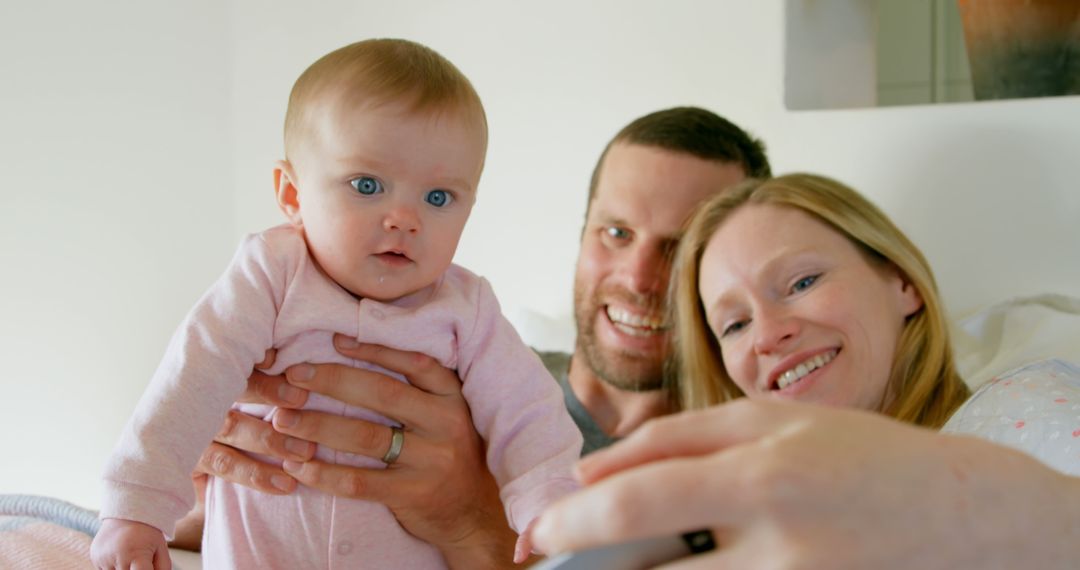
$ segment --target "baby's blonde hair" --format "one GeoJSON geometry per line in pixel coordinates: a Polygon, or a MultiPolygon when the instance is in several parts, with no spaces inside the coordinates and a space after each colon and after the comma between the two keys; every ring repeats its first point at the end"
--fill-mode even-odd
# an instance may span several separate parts
{"type": "Polygon", "coordinates": [[[467,118],[479,121],[486,142],[487,128],[486,116],[479,97],[469,80],[448,60],[430,48],[411,41],[399,39],[371,39],[350,44],[325,55],[308,67],[295,82],[290,95],[284,128],[284,142],[287,159],[296,149],[298,144],[311,132],[313,110],[328,102],[327,97],[337,97],[330,102],[343,105],[373,105],[404,100],[411,112],[464,112],[467,118]]]}
{"type": "Polygon", "coordinates": [[[895,352],[886,393],[895,394],[895,399],[882,412],[897,419],[928,427],[940,427],[969,395],[969,391],[956,371],[944,313],[930,266],[920,251],[882,211],[856,191],[832,179],[810,174],[793,174],[765,180],[751,179],[715,196],[700,207],[690,221],[676,254],[670,290],[675,323],[677,397],[680,408],[693,409],[714,405],[743,395],[724,368],[718,341],[708,325],[699,293],[699,274],[702,255],[712,236],[731,214],[746,204],[761,204],[797,209],[826,224],[852,242],[874,263],[887,263],[896,267],[923,299],[923,307],[906,321],[895,352]]]}

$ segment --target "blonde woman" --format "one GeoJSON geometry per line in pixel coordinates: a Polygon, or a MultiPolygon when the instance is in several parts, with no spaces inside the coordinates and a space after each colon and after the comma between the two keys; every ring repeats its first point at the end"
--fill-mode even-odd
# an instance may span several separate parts
{"type": "Polygon", "coordinates": [[[778,398],[879,411],[896,419],[929,427],[940,427],[970,394],[954,367],[946,323],[930,267],[917,247],[875,206],[850,187],[822,176],[795,174],[764,180],[750,180],[706,202],[692,219],[677,254],[672,290],[679,366],[678,395],[682,409],[700,409],[741,396],[778,398]]]}
{"type": "Polygon", "coordinates": [[[551,507],[539,520],[533,538],[546,552],[564,552],[708,528],[717,539],[715,550],[674,563],[673,568],[1075,568],[1080,553],[1080,480],[1057,472],[1028,455],[986,441],[936,432],[969,393],[955,371],[933,277],[922,254],[879,210],[853,190],[825,177],[800,174],[747,182],[704,204],[693,218],[680,245],[673,274],[682,413],[648,422],[620,443],[582,459],[576,470],[586,488],[551,507]]]}

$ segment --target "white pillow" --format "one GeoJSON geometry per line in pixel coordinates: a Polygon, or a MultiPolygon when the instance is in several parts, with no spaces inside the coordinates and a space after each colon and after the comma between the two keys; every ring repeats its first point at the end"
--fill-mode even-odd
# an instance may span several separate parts
{"type": "Polygon", "coordinates": [[[557,317],[551,316],[527,309],[510,310],[507,317],[525,343],[534,349],[544,351],[573,352],[576,335],[576,327],[572,315],[564,315],[557,317]]]}
{"type": "Polygon", "coordinates": [[[1034,456],[1053,468],[1071,475],[1080,475],[1080,369],[1077,365],[1057,359],[1035,362],[1010,371],[988,382],[957,410],[941,431],[947,433],[972,435],[1023,451],[1034,456]]]}
{"type": "Polygon", "coordinates": [[[989,306],[957,321],[952,331],[958,369],[961,375],[972,388],[976,388],[995,376],[1036,360],[1056,358],[1080,363],[1080,299],[1056,294],[1045,294],[1037,296],[1016,298],[989,306]]]}

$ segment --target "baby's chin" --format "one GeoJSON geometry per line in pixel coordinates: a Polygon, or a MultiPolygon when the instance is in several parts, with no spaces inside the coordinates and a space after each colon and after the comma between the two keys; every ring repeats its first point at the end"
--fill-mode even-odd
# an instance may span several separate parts
{"type": "Polygon", "coordinates": [[[395,281],[388,277],[381,282],[366,283],[351,287],[344,288],[357,299],[369,299],[386,303],[400,301],[407,298],[424,296],[430,293],[433,287],[433,283],[410,283],[399,280],[395,281]]]}

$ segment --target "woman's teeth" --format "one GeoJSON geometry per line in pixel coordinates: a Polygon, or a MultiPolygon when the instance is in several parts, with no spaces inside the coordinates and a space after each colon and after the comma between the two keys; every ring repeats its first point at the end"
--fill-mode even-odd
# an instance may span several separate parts
{"type": "Polygon", "coordinates": [[[777,390],[781,390],[797,382],[814,370],[819,368],[830,362],[837,355],[837,350],[830,351],[813,357],[780,375],[777,384],[777,390]]]}

